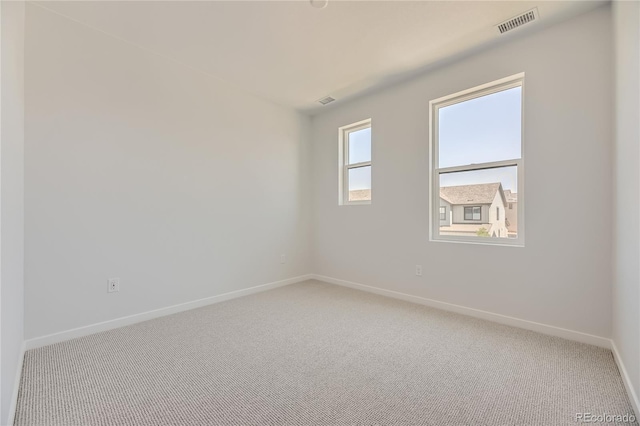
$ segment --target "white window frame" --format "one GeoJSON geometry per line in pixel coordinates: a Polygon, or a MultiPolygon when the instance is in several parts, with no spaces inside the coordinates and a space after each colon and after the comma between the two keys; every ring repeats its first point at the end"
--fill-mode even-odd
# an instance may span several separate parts
{"type": "MultiPolygon", "coordinates": [[[[349,134],[358,131],[372,127],[370,118],[338,128],[339,129],[339,205],[370,205],[372,200],[349,201],[349,170],[364,167],[370,167],[373,172],[372,161],[361,162],[353,164],[349,164],[349,134]]],[[[373,160],[373,132],[372,130],[371,151],[371,155],[373,160]]],[[[373,197],[373,173],[372,177],[371,200],[373,197]]]]}
{"type": "Polygon", "coordinates": [[[523,247],[525,239],[524,218],[524,155],[524,138],[525,118],[524,109],[525,91],[524,72],[465,90],[430,101],[429,106],[429,121],[430,125],[429,143],[430,147],[429,154],[430,175],[431,179],[429,203],[430,203],[429,216],[430,241],[440,242],[438,241],[490,245],[498,245],[523,247]],[[439,168],[438,140],[439,109],[445,107],[462,102],[510,89],[521,86],[521,157],[516,159],[443,168],[439,168]],[[469,171],[483,170],[510,166],[517,166],[517,181],[518,207],[517,215],[518,225],[517,238],[485,238],[449,235],[440,235],[439,219],[440,191],[440,174],[469,171]]]}

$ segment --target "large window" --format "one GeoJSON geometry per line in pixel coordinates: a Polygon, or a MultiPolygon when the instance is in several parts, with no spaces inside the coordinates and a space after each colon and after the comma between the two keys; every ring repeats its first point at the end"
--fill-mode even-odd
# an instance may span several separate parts
{"type": "Polygon", "coordinates": [[[371,170],[372,170],[371,120],[370,119],[339,128],[339,205],[370,204],[372,199],[371,170]]]}
{"type": "Polygon", "coordinates": [[[431,128],[431,211],[430,216],[432,240],[441,240],[519,245],[524,245],[523,224],[523,182],[524,170],[522,124],[524,73],[447,96],[430,102],[431,128]],[[450,206],[451,220],[446,222],[440,221],[442,206],[450,206]],[[513,217],[499,213],[517,204],[518,209],[513,208],[513,217]]]}

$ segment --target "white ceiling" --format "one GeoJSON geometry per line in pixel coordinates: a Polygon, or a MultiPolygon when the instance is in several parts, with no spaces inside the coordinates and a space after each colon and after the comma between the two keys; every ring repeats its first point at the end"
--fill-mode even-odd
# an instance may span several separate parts
{"type": "Polygon", "coordinates": [[[498,35],[494,25],[535,7],[539,8],[540,22],[529,25],[540,26],[595,8],[604,2],[596,1],[347,1],[331,0],[325,9],[314,9],[307,0],[293,1],[103,1],[38,2],[41,6],[112,35],[205,72],[276,103],[311,112],[321,107],[315,101],[329,95],[340,100],[388,83],[449,58],[501,40],[512,35],[498,35]]]}

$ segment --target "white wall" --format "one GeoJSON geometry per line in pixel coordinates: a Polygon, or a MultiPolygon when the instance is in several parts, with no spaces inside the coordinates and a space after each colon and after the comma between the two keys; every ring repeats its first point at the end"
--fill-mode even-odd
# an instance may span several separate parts
{"type": "Polygon", "coordinates": [[[25,236],[25,333],[26,339],[309,273],[308,177],[309,118],[254,97],[213,78],[32,5],[28,3],[26,42],[25,236]],[[107,295],[107,278],[121,277],[121,292],[107,295]],[[287,263],[280,265],[280,255],[287,254],[287,263]]]}
{"type": "Polygon", "coordinates": [[[640,390],[640,196],[640,3],[617,1],[614,4],[614,25],[616,48],[616,54],[615,153],[615,205],[615,226],[613,305],[613,324],[612,337],[636,395],[636,409],[638,409],[638,394],[640,390]]]}
{"type": "Polygon", "coordinates": [[[612,228],[609,219],[612,213],[612,47],[610,7],[606,6],[539,32],[505,43],[380,92],[333,107],[312,119],[314,182],[314,273],[346,280],[605,337],[611,337],[612,228]],[[432,242],[428,241],[428,121],[430,100],[521,72],[525,72],[525,134],[526,248],[432,242]],[[336,193],[338,189],[337,128],[367,118],[372,118],[373,202],[368,206],[338,206],[336,193]],[[579,212],[558,210],[557,206],[584,206],[579,212]],[[423,277],[414,275],[416,263],[424,266],[423,277]],[[500,274],[494,272],[498,261],[500,274]]]}
{"type": "Polygon", "coordinates": [[[24,285],[24,182],[23,177],[24,167],[24,42],[25,6],[23,2],[1,2],[1,72],[0,179],[1,207],[0,218],[0,286],[1,313],[0,348],[0,387],[1,393],[0,424],[7,424],[17,374],[21,364],[20,360],[24,331],[23,289],[24,285]]]}

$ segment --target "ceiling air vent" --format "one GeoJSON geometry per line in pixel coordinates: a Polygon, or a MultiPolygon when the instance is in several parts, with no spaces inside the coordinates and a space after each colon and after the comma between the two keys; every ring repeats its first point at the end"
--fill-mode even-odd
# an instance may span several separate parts
{"type": "Polygon", "coordinates": [[[319,100],[318,101],[320,104],[325,105],[330,103],[334,101],[335,101],[335,99],[329,96],[326,97],[319,100]]]}
{"type": "Polygon", "coordinates": [[[537,8],[533,9],[515,17],[504,22],[499,24],[496,26],[500,34],[510,31],[523,25],[531,22],[537,20],[539,16],[537,8]]]}

